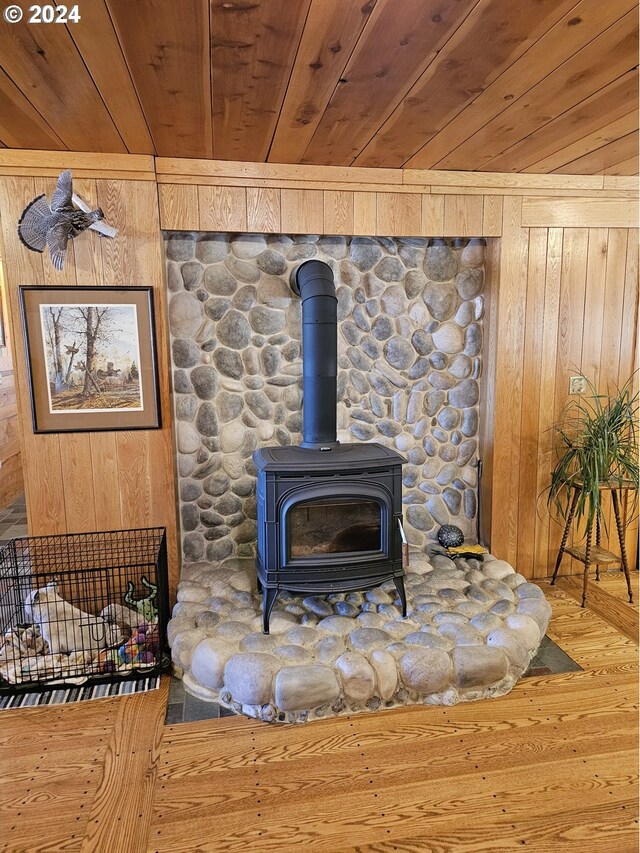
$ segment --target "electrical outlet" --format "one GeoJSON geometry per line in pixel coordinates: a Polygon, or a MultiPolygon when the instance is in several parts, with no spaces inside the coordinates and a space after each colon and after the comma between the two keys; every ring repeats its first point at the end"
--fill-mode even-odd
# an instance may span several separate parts
{"type": "Polygon", "coordinates": [[[569,394],[573,395],[578,394],[582,394],[586,392],[587,385],[585,377],[581,376],[571,376],[569,384],[569,394]]]}

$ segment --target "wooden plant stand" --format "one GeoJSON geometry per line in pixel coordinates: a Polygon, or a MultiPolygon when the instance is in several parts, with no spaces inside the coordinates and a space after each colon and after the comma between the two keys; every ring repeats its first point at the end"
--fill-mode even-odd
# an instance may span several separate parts
{"type": "Polygon", "coordinates": [[[612,500],[620,549],[620,556],[600,546],[601,533],[599,516],[596,520],[596,544],[592,546],[593,523],[587,526],[585,546],[567,546],[568,537],[575,513],[580,491],[582,484],[578,482],[573,485],[574,493],[566,523],[552,578],[551,585],[555,583],[563,556],[565,552],[584,564],[584,571],[582,601],[581,606],[585,608],[586,600],[589,569],[592,564],[596,564],[596,581],[599,581],[599,565],[621,564],[625,575],[630,603],[633,603],[633,597],[622,522],[618,497],[618,491],[628,492],[635,489],[635,484],[629,481],[615,482],[603,482],[600,486],[600,491],[611,491],[612,500]]]}

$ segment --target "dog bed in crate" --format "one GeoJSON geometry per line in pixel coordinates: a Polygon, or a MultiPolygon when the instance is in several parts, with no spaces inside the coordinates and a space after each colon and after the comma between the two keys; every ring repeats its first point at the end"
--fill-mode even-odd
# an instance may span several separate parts
{"type": "Polygon", "coordinates": [[[168,659],[166,641],[168,610],[166,533],[164,528],[141,529],[20,538],[12,540],[0,550],[0,693],[49,688],[53,685],[76,685],[88,682],[108,682],[128,678],[146,678],[162,669],[168,659]]]}

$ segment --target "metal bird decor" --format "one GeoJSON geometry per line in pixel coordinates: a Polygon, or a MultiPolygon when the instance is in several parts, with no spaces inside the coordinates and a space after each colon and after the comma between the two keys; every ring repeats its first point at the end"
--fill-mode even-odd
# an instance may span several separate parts
{"type": "Polygon", "coordinates": [[[115,236],[115,230],[101,223],[104,217],[101,209],[92,210],[73,193],[72,175],[70,170],[65,170],[58,178],[56,187],[49,206],[45,194],[40,195],[29,203],[23,212],[18,225],[18,234],[21,241],[28,249],[42,253],[48,245],[52,263],[56,270],[61,271],[64,266],[68,241],[76,237],[86,229],[92,228],[107,236],[115,236]]]}

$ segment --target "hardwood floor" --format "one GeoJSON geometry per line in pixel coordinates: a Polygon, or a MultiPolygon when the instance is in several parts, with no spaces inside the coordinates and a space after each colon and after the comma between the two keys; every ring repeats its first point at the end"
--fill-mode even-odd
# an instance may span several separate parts
{"type": "MultiPolygon", "coordinates": [[[[470,853],[519,849],[630,853],[638,850],[637,644],[591,609],[582,610],[569,593],[542,584],[554,610],[549,636],[583,667],[585,671],[525,679],[505,698],[450,707],[418,707],[296,726],[270,726],[234,716],[167,727],[162,724],[168,685],[153,693],[63,707],[2,712],[0,732],[2,851],[66,851],[194,853],[199,851],[346,851],[470,853]]],[[[599,587],[603,596],[610,585],[623,602],[614,578],[599,587]]]]}
{"type": "MultiPolygon", "coordinates": [[[[587,586],[587,598],[590,609],[596,613],[626,636],[637,642],[639,634],[638,577],[638,572],[631,572],[631,585],[634,603],[629,605],[625,575],[620,571],[611,571],[600,575],[600,581],[596,582],[593,578],[589,579],[587,586]]],[[[580,603],[582,598],[583,581],[581,577],[574,575],[557,578],[557,585],[580,603]]]]}

